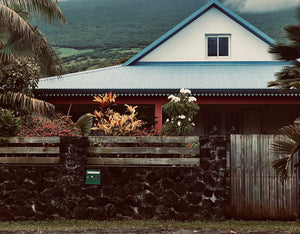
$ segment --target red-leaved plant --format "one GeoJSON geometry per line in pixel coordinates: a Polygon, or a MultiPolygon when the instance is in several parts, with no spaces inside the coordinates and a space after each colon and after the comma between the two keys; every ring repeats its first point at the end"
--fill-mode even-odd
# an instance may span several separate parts
{"type": "Polygon", "coordinates": [[[48,118],[44,116],[38,115],[33,116],[28,119],[22,124],[22,128],[18,135],[18,136],[27,137],[37,137],[60,136],[80,136],[80,132],[78,128],[76,127],[74,122],[72,121],[70,117],[60,114],[56,114],[55,118],[51,119],[48,118]]]}

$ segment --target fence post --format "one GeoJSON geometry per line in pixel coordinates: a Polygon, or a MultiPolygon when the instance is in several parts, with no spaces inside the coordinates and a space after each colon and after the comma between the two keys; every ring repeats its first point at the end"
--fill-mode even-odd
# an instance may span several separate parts
{"type": "Polygon", "coordinates": [[[87,158],[87,147],[89,143],[87,137],[60,137],[60,168],[57,183],[61,190],[63,200],[60,201],[60,209],[64,211],[64,217],[68,219],[76,218],[80,207],[80,198],[81,190],[84,185],[85,181],[85,169],[87,158]]]}

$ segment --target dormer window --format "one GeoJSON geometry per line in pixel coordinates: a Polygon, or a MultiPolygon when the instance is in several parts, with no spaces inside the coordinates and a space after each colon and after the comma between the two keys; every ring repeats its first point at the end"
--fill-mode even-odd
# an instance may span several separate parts
{"type": "Polygon", "coordinates": [[[206,54],[207,58],[228,58],[230,55],[230,35],[226,34],[206,34],[206,54]]]}

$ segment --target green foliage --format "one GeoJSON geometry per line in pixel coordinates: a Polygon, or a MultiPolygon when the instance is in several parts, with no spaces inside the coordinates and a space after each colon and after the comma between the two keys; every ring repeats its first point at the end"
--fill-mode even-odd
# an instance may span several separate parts
{"type": "Polygon", "coordinates": [[[167,99],[171,99],[169,103],[165,104],[162,108],[169,118],[166,122],[163,130],[164,134],[168,135],[181,136],[191,133],[194,129],[195,124],[192,121],[194,117],[198,112],[200,108],[195,102],[196,98],[191,95],[191,91],[186,89],[181,89],[177,96],[171,95],[167,99]]]}
{"type": "Polygon", "coordinates": [[[82,136],[88,136],[91,132],[91,130],[93,122],[93,115],[89,113],[83,115],[77,120],[76,125],[79,129],[81,133],[82,136]]]}
{"type": "Polygon", "coordinates": [[[21,57],[23,58],[14,59],[10,61],[6,62],[0,66],[0,85],[3,89],[4,93],[9,91],[14,92],[20,92],[28,96],[32,96],[32,91],[37,87],[39,79],[40,73],[40,69],[34,59],[27,57],[21,57]]]}
{"type": "Polygon", "coordinates": [[[0,108],[0,137],[9,137],[16,136],[19,130],[20,130],[22,120],[18,117],[15,117],[12,111],[5,109],[0,108]]]}

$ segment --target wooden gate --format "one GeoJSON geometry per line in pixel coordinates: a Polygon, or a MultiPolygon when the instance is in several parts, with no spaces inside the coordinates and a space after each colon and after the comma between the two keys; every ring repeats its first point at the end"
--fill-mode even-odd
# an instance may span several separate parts
{"type": "Polygon", "coordinates": [[[297,204],[296,173],[290,173],[291,177],[284,184],[276,175],[274,170],[271,166],[271,161],[279,157],[270,152],[270,146],[275,137],[283,137],[276,135],[231,135],[231,202],[231,210],[233,218],[254,219],[295,219],[297,216],[297,204]]]}

